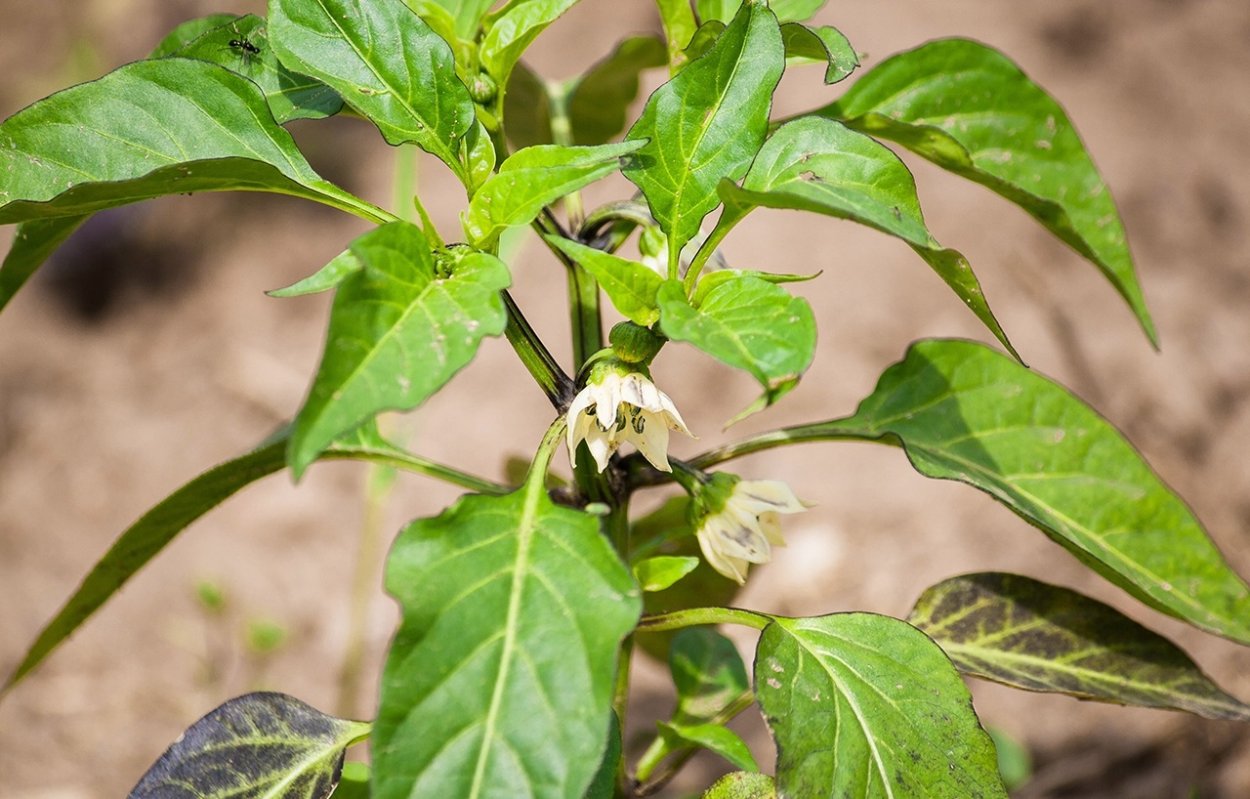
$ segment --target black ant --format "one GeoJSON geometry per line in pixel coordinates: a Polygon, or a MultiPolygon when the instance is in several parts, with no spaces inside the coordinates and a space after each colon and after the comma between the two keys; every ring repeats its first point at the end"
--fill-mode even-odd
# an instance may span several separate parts
{"type": "Polygon", "coordinates": [[[230,27],[234,32],[237,38],[232,38],[227,42],[227,46],[238,55],[245,67],[250,67],[253,59],[261,54],[262,50],[259,46],[251,41],[247,36],[243,34],[232,24],[230,27]]]}

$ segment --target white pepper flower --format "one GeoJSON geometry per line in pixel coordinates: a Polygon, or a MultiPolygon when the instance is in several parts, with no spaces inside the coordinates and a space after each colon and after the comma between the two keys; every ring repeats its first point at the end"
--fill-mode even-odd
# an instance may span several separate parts
{"type": "Polygon", "coordinates": [[[648,376],[614,359],[608,359],[597,366],[586,385],[570,405],[567,416],[567,443],[571,461],[575,467],[578,444],[585,442],[601,473],[612,455],[624,442],[632,443],[655,469],[671,472],[667,451],[670,428],[691,435],[672,400],[652,383],[648,376]]]}
{"type": "Polygon", "coordinates": [[[705,486],[696,501],[697,506],[708,510],[696,523],[696,536],[706,561],[715,570],[740,584],[744,583],[749,565],[766,563],[771,560],[773,546],[785,546],[778,515],[802,512],[806,507],[785,483],[778,481],[746,481],[725,473],[716,473],[711,483],[705,486]]]}

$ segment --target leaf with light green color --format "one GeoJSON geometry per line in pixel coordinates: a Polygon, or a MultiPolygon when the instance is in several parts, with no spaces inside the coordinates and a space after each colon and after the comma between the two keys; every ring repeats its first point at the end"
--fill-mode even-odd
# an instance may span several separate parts
{"type": "Polygon", "coordinates": [[[719,189],[727,207],[717,228],[731,228],[755,207],[805,210],[860,223],[904,240],[921,256],[1010,352],[1015,352],[984,297],[980,284],[964,256],[955,250],[944,248],[932,237],[925,224],[910,171],[887,147],[834,121],[817,118],[804,118],[782,125],[765,144],[740,186],[724,180],[719,189]]]}
{"type": "MultiPolygon", "coordinates": [[[[209,511],[251,483],[281,470],[286,465],[287,431],[283,431],[253,451],[204,472],[176,490],[145,513],[119,536],[104,556],[95,564],[74,593],[41,631],[11,675],[0,686],[0,695],[4,694],[40,664],[48,655],[89,618],[136,573],[181,533],[209,511]]],[[[320,457],[327,460],[359,460],[427,474],[432,472],[430,462],[410,455],[385,441],[368,425],[343,437],[320,457]]],[[[489,490],[486,485],[476,485],[475,490],[489,490]]]]}
{"type": "MultiPolygon", "coordinates": [[[[827,0],[770,0],[769,5],[780,22],[803,22],[815,14],[827,0]]],[[[696,0],[695,4],[700,20],[705,23],[713,20],[728,24],[742,4],[742,0],[696,0]]]]}
{"type": "MultiPolygon", "coordinates": [[[[672,636],[668,654],[669,666],[677,696],[677,705],[669,722],[658,725],[660,733],[640,758],[637,765],[637,777],[645,782],[661,763],[672,756],[676,764],[699,748],[710,749],[741,768],[759,770],[750,751],[738,736],[722,726],[750,704],[752,695],[745,667],[733,641],[707,627],[684,628],[672,636]]],[[[649,633],[642,640],[647,641],[653,638],[649,633]]]]}
{"type": "Polygon", "coordinates": [[[340,782],[333,794],[334,799],[369,799],[370,768],[366,763],[351,761],[343,764],[340,782]]]}
{"type": "Polygon", "coordinates": [[[467,40],[474,39],[483,18],[494,4],[494,0],[431,0],[431,4],[441,5],[455,22],[455,32],[458,37],[467,40]]]}
{"type": "Polygon", "coordinates": [[[1007,796],[999,778],[994,745],[977,720],[967,688],[940,648],[919,631],[899,620],[867,613],[849,613],[798,619],[777,618],[765,628],[758,645],[754,670],[757,699],[778,747],[776,779],[780,796],[807,797],[969,799],[1007,796]]]}
{"type": "Polygon", "coordinates": [[[1022,787],[1032,778],[1033,772],[1032,758],[1026,746],[999,728],[987,726],[987,731],[994,743],[996,751],[999,772],[1003,782],[1008,791],[1014,791],[1022,787]]]}
{"type": "Polygon", "coordinates": [[[316,272],[288,286],[266,292],[269,296],[277,298],[286,298],[302,296],[323,292],[335,288],[351,275],[364,268],[360,260],[350,249],[343,251],[316,272]]]}
{"type": "Polygon", "coordinates": [[[498,83],[502,91],[506,86],[512,71],[522,54],[542,31],[575,4],[578,0],[515,0],[506,6],[492,20],[490,29],[480,45],[479,53],[482,66],[498,83]]]}
{"type": "Polygon", "coordinates": [[[497,154],[489,133],[480,120],[475,122],[462,141],[462,158],[466,168],[470,193],[475,193],[493,175],[497,160],[497,154]]]}
{"type": "Polygon", "coordinates": [[[863,75],[840,100],[815,113],[839,119],[867,133],[895,141],[944,168],[984,185],[1020,206],[1063,241],[1098,266],[1131,307],[1152,343],[1156,342],[1155,330],[1142,296],[1125,233],[1113,199],[1063,108],[1004,55],[982,44],[961,38],[935,41],[888,59],[863,75]]]}
{"type": "Polygon", "coordinates": [[[685,66],[686,59],[684,51],[699,26],[689,0],[655,0],[666,39],[670,69],[673,75],[685,66]]]}
{"type": "Polygon", "coordinates": [[[796,386],[802,374],[810,364],[815,351],[816,329],[813,313],[806,300],[791,295],[778,285],[751,275],[739,275],[719,282],[694,306],[687,299],[680,281],[665,281],[658,293],[661,331],[670,339],[686,342],[726,364],[751,373],[765,390],[761,398],[744,412],[743,416],[773,404],[796,386]]]}
{"type": "Polygon", "coordinates": [[[924,591],[908,619],[940,645],[961,672],[1027,690],[1062,693],[1103,702],[1187,711],[1206,718],[1250,721],[1250,707],[1223,692],[1175,645],[1104,604],[1073,591],[1012,574],[979,573],[949,579],[924,591]]]}
{"type": "Polygon", "coordinates": [[[775,782],[771,776],[765,774],[746,772],[733,772],[720,778],[703,794],[701,799],[777,799],[775,782]]]}
{"type": "Polygon", "coordinates": [[[460,164],[458,143],[475,121],[474,105],[467,89],[455,74],[455,58],[448,44],[401,1],[360,3],[349,0],[269,0],[270,41],[282,62],[290,69],[315,78],[335,89],[354,110],[374,123],[388,143],[396,145],[412,142],[439,158],[464,180],[464,167],[460,164]]]}
{"type": "Polygon", "coordinates": [[[75,216],[169,194],[208,191],[266,191],[303,197],[379,221],[388,218],[385,213],[319,177],[305,160],[286,130],[274,122],[263,94],[253,82],[219,66],[194,59],[170,58],[130,63],[95,81],[67,89],[34,103],[0,124],[0,174],[7,176],[0,186],[0,225],[56,216],[75,216]]]}
{"type": "Polygon", "coordinates": [[[161,756],[130,793],[128,799],[159,799],[172,796],[192,796],[202,799],[227,799],[244,796],[259,799],[327,799],[338,784],[346,747],[369,736],[370,724],[331,717],[291,696],[270,692],[257,692],[231,699],[195,723],[161,756]]]}
{"type": "Polygon", "coordinates": [[[0,310],[2,310],[33,274],[69,236],[85,222],[89,215],[38,219],[21,223],[17,228],[12,244],[0,267],[0,310]]]}
{"type": "Polygon", "coordinates": [[[240,19],[239,15],[228,13],[215,13],[206,16],[192,19],[180,23],[163,38],[147,57],[154,59],[161,58],[173,55],[179,50],[203,35],[209,32],[240,19]]]}
{"type": "Polygon", "coordinates": [[[471,241],[479,246],[491,246],[507,226],[529,224],[541,213],[542,209],[566,195],[618,170],[621,157],[636,151],[642,146],[642,142],[624,142],[594,147],[570,147],[551,145],[528,147],[509,156],[500,166],[498,172],[487,179],[474,195],[462,219],[466,234],[471,241]]]}
{"type": "Polygon", "coordinates": [[[420,229],[407,222],[394,222],[366,233],[353,242],[349,249],[363,267],[340,283],[331,312],[324,354],[309,395],[294,422],[288,460],[296,477],[336,438],[384,410],[409,410],[423,403],[473,358],[483,337],[502,334],[507,320],[501,293],[511,282],[507,268],[496,256],[474,251],[436,258],[420,229]]]}
{"type": "Polygon", "coordinates": [[[641,611],[638,588],[590,514],[551,503],[540,480],[531,480],[522,490],[502,497],[466,496],[438,517],[414,521],[397,538],[388,562],[385,585],[403,609],[403,621],[386,661],[373,743],[375,799],[417,796],[459,797],[518,796],[581,799],[598,770],[606,747],[617,653],[621,641],[634,626],[641,611]]]}
{"type": "Polygon", "coordinates": [[[659,728],[663,736],[670,741],[673,749],[688,748],[700,748],[708,750],[720,756],[739,769],[758,771],[759,767],[747,745],[738,734],[719,724],[680,725],[668,723],[659,723],[659,728]]]}
{"type": "Polygon", "coordinates": [[[657,222],[669,237],[670,260],[674,263],[685,244],[698,234],[701,220],[721,203],[715,189],[722,178],[737,179],[744,174],[765,138],[772,93],[784,69],[784,49],[777,21],[764,2],[751,2],[742,9],[712,48],[651,94],[640,118],[627,134],[627,140],[648,140],[624,168],[622,173],[642,191],[657,222]]]}
{"type": "Polygon", "coordinates": [[[826,64],[824,83],[828,85],[836,83],[848,77],[859,65],[858,55],[844,34],[832,26],[809,27],[796,22],[781,25],[787,58],[822,62],[826,64]]]}
{"type": "Polygon", "coordinates": [[[793,440],[857,438],[901,445],[915,468],[926,476],[963,482],[985,491],[1056,541],[1097,572],[1152,607],[1207,631],[1250,644],[1250,588],[1229,566],[1187,506],[1161,480],[1115,428],[1066,389],[981,344],[956,340],[926,340],[912,346],[902,361],[885,370],[874,391],[851,417],[788,429],[786,436],[793,440]]]}
{"type": "Polygon", "coordinates": [[[659,319],[657,293],[665,280],[643,264],[555,235],[545,237],[547,241],[579,264],[594,277],[619,312],[631,321],[646,328],[659,319]]]}
{"type": "Polygon", "coordinates": [[[694,570],[699,565],[700,559],[693,557],[669,556],[659,556],[638,561],[632,568],[635,577],[644,592],[664,591],[694,570]]]}
{"type": "Polygon", "coordinates": [[[269,45],[265,21],[253,14],[230,19],[206,31],[167,55],[198,59],[216,63],[250,79],[262,88],[275,119],[281,123],[296,119],[316,119],[336,114],[342,109],[343,101],[339,94],[322,82],[293,72],[280,63],[275,52],[269,45]],[[258,53],[248,51],[244,45],[258,49],[258,53]]]}

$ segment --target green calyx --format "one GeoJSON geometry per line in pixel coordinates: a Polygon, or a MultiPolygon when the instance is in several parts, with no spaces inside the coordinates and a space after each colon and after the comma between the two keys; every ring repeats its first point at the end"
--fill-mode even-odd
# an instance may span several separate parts
{"type": "Polygon", "coordinates": [[[487,105],[495,99],[498,93],[498,84],[490,75],[484,72],[480,72],[473,79],[468,87],[470,95],[476,104],[487,105]]]}
{"type": "Polygon", "coordinates": [[[609,335],[612,351],[620,360],[630,364],[648,365],[660,351],[666,339],[648,328],[641,326],[629,321],[624,321],[613,327],[609,335]]]}
{"type": "Polygon", "coordinates": [[[725,472],[708,473],[693,494],[690,509],[692,525],[697,528],[702,519],[710,515],[721,512],[726,506],[730,497],[741,478],[736,475],[725,472]]]}

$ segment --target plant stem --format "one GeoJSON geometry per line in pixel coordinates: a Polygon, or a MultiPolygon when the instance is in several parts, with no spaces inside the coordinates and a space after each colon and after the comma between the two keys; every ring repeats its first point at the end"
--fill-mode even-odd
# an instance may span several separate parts
{"type": "Polygon", "coordinates": [[[391,467],[432,477],[475,492],[492,495],[502,495],[510,492],[513,488],[398,450],[371,450],[359,448],[337,450],[333,449],[324,452],[319,456],[319,460],[356,460],[391,467]]]}
{"type": "Polygon", "coordinates": [[[343,718],[353,718],[357,716],[356,703],[360,684],[365,648],[365,631],[374,582],[374,572],[381,549],[385,505],[396,474],[395,467],[375,463],[370,466],[366,479],[365,498],[359,545],[351,587],[348,634],[340,675],[337,715],[343,718]]]}
{"type": "Polygon", "coordinates": [[[562,251],[553,246],[545,237],[554,236],[577,241],[559,222],[549,208],[545,208],[533,225],[548,248],[567,269],[568,293],[574,373],[579,372],[588,358],[603,347],[603,338],[598,285],[592,276],[562,251]]]}
{"type": "Polygon", "coordinates": [[[505,290],[503,297],[508,316],[505,334],[525,367],[534,378],[557,410],[563,410],[572,399],[574,392],[574,383],[564,372],[527,322],[510,294],[505,290]]]}
{"type": "Polygon", "coordinates": [[[736,624],[762,630],[772,621],[769,616],[751,611],[733,608],[719,607],[703,607],[686,609],[644,617],[640,621],[635,631],[640,633],[657,632],[681,629],[694,626],[725,624],[736,624]]]}
{"type": "Polygon", "coordinates": [[[861,430],[840,430],[836,425],[846,420],[832,420],[822,422],[795,426],[764,433],[708,451],[690,460],[688,464],[699,469],[706,469],[732,459],[781,446],[818,441],[825,441],[845,439],[874,441],[878,443],[893,444],[892,440],[867,435],[861,430]]]}

